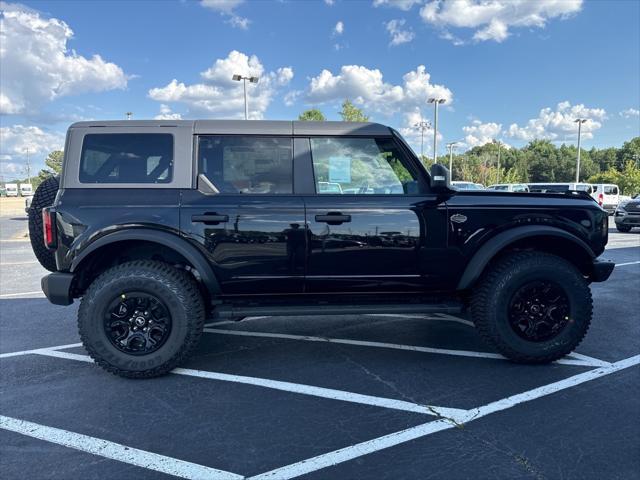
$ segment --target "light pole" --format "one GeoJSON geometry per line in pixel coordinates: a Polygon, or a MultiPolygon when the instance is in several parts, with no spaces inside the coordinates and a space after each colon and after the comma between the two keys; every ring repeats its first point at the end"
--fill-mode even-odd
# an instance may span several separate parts
{"type": "Polygon", "coordinates": [[[501,143],[499,140],[493,139],[493,143],[498,145],[497,167],[496,182],[496,184],[500,183],[500,165],[501,147],[501,143]]]}
{"type": "Polygon", "coordinates": [[[446,99],[442,98],[429,98],[427,103],[433,103],[435,108],[434,113],[434,150],[433,159],[434,165],[437,161],[437,142],[438,120],[438,105],[445,103],[446,99]]]}
{"type": "Polygon", "coordinates": [[[575,180],[579,184],[580,165],[581,153],[581,146],[580,148],[581,140],[581,125],[585,123],[589,119],[583,118],[578,118],[573,121],[578,124],[578,131],[577,154],[576,178],[575,180]]]}
{"type": "Polygon", "coordinates": [[[127,113],[126,111],[126,116],[127,120],[131,120],[131,118],[133,114],[133,112],[128,111],[127,113]]]}
{"type": "Polygon", "coordinates": [[[237,74],[232,75],[232,80],[237,81],[243,81],[244,91],[244,98],[245,116],[245,120],[248,120],[248,111],[247,94],[246,81],[248,80],[252,83],[258,83],[260,77],[252,76],[244,76],[237,74]]]}
{"type": "Polygon", "coordinates": [[[451,142],[447,144],[446,145],[449,150],[449,169],[451,177],[452,180],[453,178],[452,172],[453,158],[453,151],[454,147],[460,142],[451,142]]]}
{"type": "Polygon", "coordinates": [[[414,127],[420,130],[421,134],[421,160],[422,162],[422,157],[424,157],[424,132],[429,129],[430,125],[428,121],[421,120],[421,121],[414,124],[414,127]]]}
{"type": "Polygon", "coordinates": [[[31,183],[30,162],[30,155],[29,148],[26,148],[26,166],[28,182],[29,186],[31,183]]]}

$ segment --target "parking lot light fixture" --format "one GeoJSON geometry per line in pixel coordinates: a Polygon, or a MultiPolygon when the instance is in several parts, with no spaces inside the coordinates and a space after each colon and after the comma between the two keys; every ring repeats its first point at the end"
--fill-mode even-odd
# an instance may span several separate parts
{"type": "Polygon", "coordinates": [[[438,105],[446,102],[446,99],[442,98],[429,98],[428,103],[434,103],[434,136],[433,159],[433,164],[437,163],[437,142],[438,120],[438,105]]]}
{"type": "Polygon", "coordinates": [[[576,172],[575,183],[579,183],[580,166],[581,154],[581,125],[587,122],[589,120],[585,118],[578,118],[573,121],[578,124],[578,130],[577,153],[577,157],[576,172]]]}
{"type": "Polygon", "coordinates": [[[496,183],[500,183],[500,170],[501,150],[501,143],[498,139],[493,139],[492,142],[497,145],[498,149],[497,160],[497,164],[496,183]]]}
{"type": "Polygon", "coordinates": [[[243,81],[244,98],[245,120],[248,120],[248,109],[247,94],[246,83],[248,79],[250,83],[258,84],[259,77],[255,76],[243,76],[235,73],[232,77],[232,81],[243,81]]]}

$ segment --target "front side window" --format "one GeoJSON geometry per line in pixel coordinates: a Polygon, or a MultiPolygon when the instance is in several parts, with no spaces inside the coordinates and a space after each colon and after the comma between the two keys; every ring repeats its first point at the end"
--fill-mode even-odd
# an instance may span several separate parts
{"type": "Polygon", "coordinates": [[[321,194],[406,194],[415,191],[417,177],[407,167],[405,158],[391,138],[311,138],[311,147],[316,186],[316,193],[321,194]]]}
{"type": "Polygon", "coordinates": [[[128,134],[88,134],[84,136],[81,157],[79,179],[81,183],[138,183],[142,184],[165,183],[171,182],[173,170],[174,156],[174,145],[173,134],[150,134],[144,133],[128,134]]]}
{"type": "Polygon", "coordinates": [[[293,190],[293,173],[292,142],[291,138],[281,137],[221,136],[200,136],[199,141],[199,172],[205,175],[220,193],[265,194],[291,194],[293,190]]]}
{"type": "Polygon", "coordinates": [[[609,195],[614,195],[618,194],[618,191],[616,186],[607,185],[609,186],[604,186],[604,194],[609,195]]]}

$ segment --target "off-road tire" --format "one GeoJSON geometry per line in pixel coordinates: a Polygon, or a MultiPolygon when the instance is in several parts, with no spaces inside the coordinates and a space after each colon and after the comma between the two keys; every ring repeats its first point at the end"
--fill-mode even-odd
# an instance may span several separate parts
{"type": "Polygon", "coordinates": [[[203,300],[195,280],[188,273],[158,261],[141,260],[124,263],[106,271],[93,281],[81,301],[78,316],[78,328],[83,345],[96,364],[109,372],[119,376],[131,378],[150,378],[164,375],[186,360],[197,345],[203,330],[205,315],[203,300]],[[108,304],[116,297],[128,291],[144,292],[161,297],[170,312],[172,325],[171,332],[163,345],[157,350],[151,353],[139,356],[128,354],[119,350],[112,344],[104,330],[103,320],[108,304]]]}
{"type": "Polygon", "coordinates": [[[627,233],[631,231],[632,227],[628,225],[616,225],[616,227],[618,231],[623,233],[627,233]]]}
{"type": "Polygon", "coordinates": [[[477,284],[470,303],[472,318],[478,331],[483,339],[505,357],[520,363],[547,363],[558,359],[573,351],[586,335],[592,318],[592,297],[588,283],[575,266],[562,258],[554,255],[540,252],[521,252],[508,255],[490,267],[477,284]],[[509,324],[508,313],[508,306],[513,295],[522,285],[535,280],[550,280],[561,286],[569,301],[570,309],[570,320],[556,336],[546,341],[536,342],[526,340],[520,337],[509,324]]]}
{"type": "Polygon", "coordinates": [[[46,248],[43,238],[43,232],[42,209],[52,205],[59,188],[59,181],[57,177],[49,177],[42,182],[38,187],[33,197],[31,205],[28,211],[28,227],[30,240],[33,251],[39,263],[46,269],[53,272],[57,270],[54,252],[46,248]]]}

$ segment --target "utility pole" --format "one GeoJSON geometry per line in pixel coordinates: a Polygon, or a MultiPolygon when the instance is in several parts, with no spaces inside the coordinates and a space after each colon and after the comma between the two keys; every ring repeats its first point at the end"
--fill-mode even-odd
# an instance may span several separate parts
{"type": "Polygon", "coordinates": [[[438,121],[438,105],[446,102],[446,99],[442,98],[429,98],[428,103],[434,103],[434,134],[433,157],[433,163],[435,164],[437,161],[437,143],[438,121]]]}
{"type": "Polygon", "coordinates": [[[589,119],[583,118],[578,118],[573,121],[578,124],[578,130],[577,153],[577,157],[576,174],[575,183],[579,183],[580,168],[581,152],[581,125],[585,123],[589,119]]]}
{"type": "Polygon", "coordinates": [[[252,76],[245,76],[237,74],[232,75],[232,81],[243,81],[244,98],[244,102],[245,120],[248,120],[248,111],[247,90],[246,82],[248,79],[250,83],[258,83],[260,77],[252,76]]]}
{"type": "Polygon", "coordinates": [[[449,150],[449,169],[451,177],[452,180],[453,178],[452,171],[453,165],[453,150],[458,143],[459,142],[451,142],[446,145],[449,150]]]}
{"type": "Polygon", "coordinates": [[[131,118],[133,114],[133,112],[128,111],[127,113],[126,111],[126,116],[127,120],[131,120],[131,118]]]}
{"type": "Polygon", "coordinates": [[[501,143],[499,140],[493,139],[493,143],[498,145],[498,150],[497,161],[497,165],[496,184],[500,183],[500,169],[501,149],[501,143]]]}
{"type": "Polygon", "coordinates": [[[421,120],[421,121],[415,124],[414,123],[414,127],[420,130],[421,136],[421,150],[420,152],[421,158],[421,162],[424,156],[424,135],[425,131],[429,129],[430,125],[428,121],[421,120]]]}

